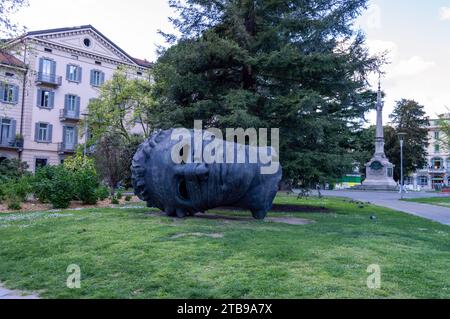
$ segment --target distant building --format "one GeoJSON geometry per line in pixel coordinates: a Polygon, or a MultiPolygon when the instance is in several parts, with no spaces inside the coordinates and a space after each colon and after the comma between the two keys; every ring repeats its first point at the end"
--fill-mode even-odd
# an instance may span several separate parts
{"type": "Polygon", "coordinates": [[[427,165],[407,178],[406,183],[407,184],[414,187],[415,189],[420,188],[426,190],[433,190],[442,187],[443,185],[450,186],[450,154],[447,146],[442,141],[445,137],[440,127],[439,121],[438,119],[430,120],[430,125],[428,128],[429,146],[427,150],[427,165]]]}
{"type": "Polygon", "coordinates": [[[92,26],[85,26],[28,32],[24,35],[7,43],[8,50],[11,54],[0,52],[0,161],[5,158],[19,158],[30,166],[30,170],[34,171],[38,166],[59,164],[68,156],[74,153],[78,143],[85,143],[80,131],[79,123],[87,109],[90,100],[98,96],[100,86],[114,74],[118,67],[126,67],[133,77],[148,78],[148,70],[153,66],[150,62],[132,57],[92,26]]]}

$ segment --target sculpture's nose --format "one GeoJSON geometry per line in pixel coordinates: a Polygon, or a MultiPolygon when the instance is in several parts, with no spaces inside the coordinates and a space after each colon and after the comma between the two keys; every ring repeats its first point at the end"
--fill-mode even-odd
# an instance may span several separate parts
{"type": "Polygon", "coordinates": [[[187,178],[197,177],[201,179],[207,179],[208,177],[209,171],[210,171],[207,165],[208,164],[200,163],[194,163],[190,164],[180,165],[175,168],[176,172],[176,175],[183,176],[187,178]]]}

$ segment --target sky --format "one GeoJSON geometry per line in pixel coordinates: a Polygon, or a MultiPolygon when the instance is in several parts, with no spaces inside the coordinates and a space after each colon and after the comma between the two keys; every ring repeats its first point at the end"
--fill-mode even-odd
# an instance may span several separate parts
{"type": "MultiPolygon", "coordinates": [[[[391,63],[384,68],[385,75],[382,80],[382,89],[386,93],[384,119],[388,122],[388,116],[394,108],[395,102],[403,98],[413,99],[425,106],[426,113],[433,118],[445,112],[450,105],[450,0],[370,0],[369,7],[357,21],[355,27],[362,29],[366,35],[368,47],[373,54],[388,51],[388,57],[391,63]]],[[[15,19],[30,30],[38,30],[91,24],[132,56],[152,61],[156,59],[156,45],[165,43],[163,39],[158,33],[159,28],[166,32],[173,30],[167,17],[174,15],[165,0],[29,0],[30,6],[21,10],[15,15],[15,19]]],[[[371,122],[375,124],[375,115],[373,111],[368,117],[371,122]]],[[[376,88],[377,76],[371,77],[371,84],[376,88]]]]}

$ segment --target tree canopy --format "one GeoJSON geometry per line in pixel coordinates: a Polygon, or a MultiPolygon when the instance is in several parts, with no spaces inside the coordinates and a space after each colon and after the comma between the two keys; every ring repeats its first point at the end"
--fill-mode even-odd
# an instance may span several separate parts
{"type": "MultiPolygon", "coordinates": [[[[178,11],[178,18],[171,19],[182,35],[174,45],[163,52],[154,68],[155,90],[159,110],[156,121],[161,128],[180,126],[191,128],[196,120],[203,120],[205,127],[280,128],[280,157],[284,170],[285,178],[311,183],[326,178],[338,177],[351,170],[356,160],[350,151],[352,147],[350,136],[364,121],[364,114],[375,105],[375,93],[368,89],[367,78],[369,73],[378,69],[380,59],[370,56],[364,44],[364,35],[354,29],[353,22],[366,7],[366,0],[190,0],[181,1],[173,0],[169,4],[178,11]]],[[[166,39],[173,41],[176,37],[168,35],[166,39]]]]}

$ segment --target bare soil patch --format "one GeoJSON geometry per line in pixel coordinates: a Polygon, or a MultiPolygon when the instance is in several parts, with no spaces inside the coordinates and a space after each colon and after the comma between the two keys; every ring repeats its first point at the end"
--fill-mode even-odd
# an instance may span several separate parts
{"type": "MultiPolygon", "coordinates": [[[[45,211],[49,211],[53,209],[52,204],[43,204],[37,201],[33,200],[21,204],[21,209],[18,211],[10,211],[5,203],[0,203],[0,214],[3,213],[31,212],[45,211]]],[[[118,205],[112,205],[110,199],[106,199],[108,200],[100,201],[95,205],[84,205],[78,201],[73,201],[68,209],[95,208],[104,208],[115,207],[118,205]]],[[[119,201],[120,205],[138,203],[142,201],[138,198],[133,196],[130,202],[126,202],[124,198],[119,201]]]]}

